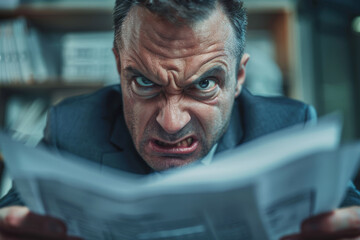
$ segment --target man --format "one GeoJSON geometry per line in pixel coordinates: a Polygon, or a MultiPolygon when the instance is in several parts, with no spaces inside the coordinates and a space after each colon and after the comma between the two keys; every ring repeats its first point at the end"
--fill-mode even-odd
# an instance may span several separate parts
{"type": "MultiPolygon", "coordinates": [[[[128,1],[118,0],[114,12],[115,32],[114,51],[121,80],[121,87],[108,87],[94,94],[75,98],[65,101],[50,111],[49,120],[45,134],[44,143],[82,156],[98,163],[131,172],[142,174],[161,171],[190,164],[209,164],[213,154],[233,147],[279,129],[298,123],[303,123],[314,118],[314,112],[312,108],[296,101],[280,98],[267,99],[253,96],[242,87],[246,73],[245,68],[250,56],[244,53],[246,17],[241,1],[166,0],[128,1]]],[[[59,220],[30,213],[26,207],[4,207],[0,211],[0,227],[1,239],[75,239],[66,235],[66,228],[59,220]]],[[[303,226],[301,235],[290,236],[286,239],[355,239],[359,236],[360,222],[360,211],[357,206],[339,210],[307,220],[303,226]]],[[[14,189],[2,202],[2,206],[9,205],[22,204],[14,189]]],[[[345,204],[352,205],[357,202],[357,191],[352,188],[345,204]]]]}

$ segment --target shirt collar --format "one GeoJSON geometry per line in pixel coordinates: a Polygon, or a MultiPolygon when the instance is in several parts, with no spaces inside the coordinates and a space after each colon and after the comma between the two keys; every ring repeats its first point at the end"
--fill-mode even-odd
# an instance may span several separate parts
{"type": "Polygon", "coordinates": [[[211,164],[209,163],[211,163],[217,148],[217,145],[219,144],[215,144],[206,156],[200,160],[201,164],[205,165],[206,166],[211,164]]]}

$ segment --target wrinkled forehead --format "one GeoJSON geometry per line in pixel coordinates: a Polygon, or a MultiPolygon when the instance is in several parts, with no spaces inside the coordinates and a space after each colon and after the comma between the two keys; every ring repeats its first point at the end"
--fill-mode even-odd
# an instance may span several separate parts
{"type": "MultiPolygon", "coordinates": [[[[172,22],[165,19],[151,12],[146,8],[139,6],[135,6],[129,12],[122,26],[120,39],[122,48],[126,50],[131,46],[149,44],[147,47],[152,48],[154,44],[163,49],[171,49],[172,51],[172,57],[187,57],[183,56],[185,49],[192,49],[196,48],[201,49],[211,48],[211,46],[223,43],[225,47],[232,51],[235,44],[235,36],[229,20],[220,7],[218,7],[210,13],[207,18],[191,23],[185,23],[184,21],[172,22]],[[176,50],[179,50],[179,56],[175,56],[173,55],[176,50]]],[[[171,57],[167,56],[164,50],[165,57],[171,57]]]]}

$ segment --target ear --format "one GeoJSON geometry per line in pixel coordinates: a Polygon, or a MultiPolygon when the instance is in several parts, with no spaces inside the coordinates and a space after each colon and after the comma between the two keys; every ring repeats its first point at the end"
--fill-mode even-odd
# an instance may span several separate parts
{"type": "Polygon", "coordinates": [[[246,66],[250,58],[250,55],[246,53],[244,53],[242,58],[239,64],[239,68],[237,75],[237,80],[235,90],[235,98],[238,97],[241,92],[242,86],[244,84],[246,76],[246,66]]]}
{"type": "Polygon", "coordinates": [[[117,70],[119,74],[120,76],[121,74],[121,63],[119,53],[117,49],[115,48],[117,47],[113,47],[112,50],[114,54],[116,61],[117,70]]]}

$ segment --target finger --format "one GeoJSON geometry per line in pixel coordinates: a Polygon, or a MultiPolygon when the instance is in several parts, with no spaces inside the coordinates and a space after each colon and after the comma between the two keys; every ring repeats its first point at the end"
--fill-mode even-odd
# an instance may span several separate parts
{"type": "Polygon", "coordinates": [[[14,236],[25,236],[34,237],[38,239],[64,239],[66,235],[66,228],[65,224],[61,221],[57,219],[47,216],[43,216],[32,213],[25,207],[8,207],[0,210],[0,232],[13,235],[14,236]]]}
{"type": "Polygon", "coordinates": [[[360,236],[360,207],[352,207],[336,210],[330,213],[324,214],[305,220],[302,225],[301,230],[301,236],[306,239],[335,239],[348,238],[352,239],[360,236]]]}
{"type": "Polygon", "coordinates": [[[356,230],[360,229],[360,207],[351,207],[349,208],[345,208],[336,210],[330,213],[320,215],[306,220],[302,225],[302,232],[316,231],[320,230],[326,232],[335,232],[345,230],[357,229],[356,230]]]}
{"type": "Polygon", "coordinates": [[[348,239],[357,239],[360,233],[359,232],[359,231],[348,230],[346,231],[342,231],[331,233],[318,232],[306,233],[302,233],[300,239],[305,240],[331,240],[348,239]]]}
{"type": "Polygon", "coordinates": [[[360,240],[360,237],[350,238],[344,238],[346,235],[346,233],[337,233],[334,235],[321,235],[317,234],[304,236],[305,235],[298,234],[290,235],[282,237],[280,240],[360,240]]]}
{"type": "Polygon", "coordinates": [[[10,235],[4,234],[0,234],[0,240],[38,240],[38,239],[31,237],[22,237],[10,235]]]}

